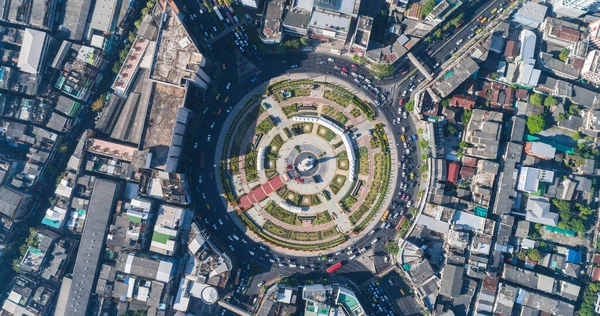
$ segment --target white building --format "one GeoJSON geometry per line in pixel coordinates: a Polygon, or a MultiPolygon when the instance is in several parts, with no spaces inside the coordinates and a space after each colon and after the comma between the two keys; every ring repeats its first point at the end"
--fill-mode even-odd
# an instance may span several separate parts
{"type": "Polygon", "coordinates": [[[248,7],[256,9],[258,8],[258,1],[254,0],[241,0],[241,4],[246,7],[248,7]]]}
{"type": "Polygon", "coordinates": [[[154,230],[151,243],[150,250],[154,252],[166,255],[173,255],[176,251],[179,243],[178,238],[181,232],[185,230],[188,230],[191,223],[191,218],[193,215],[189,210],[179,207],[169,205],[161,204],[154,230]]]}
{"type": "Polygon", "coordinates": [[[590,81],[597,84],[600,83],[600,51],[596,50],[591,50],[588,54],[585,61],[581,71],[581,77],[586,80],[590,81]]]}
{"type": "Polygon", "coordinates": [[[45,32],[27,28],[24,32],[23,41],[18,59],[17,66],[21,71],[34,75],[38,74],[42,65],[48,42],[48,37],[45,32]]]}
{"type": "Polygon", "coordinates": [[[549,170],[545,170],[531,167],[521,167],[520,170],[517,187],[518,190],[530,193],[537,192],[539,188],[540,183],[544,183],[551,184],[554,180],[554,172],[549,170]]]}
{"type": "Polygon", "coordinates": [[[566,16],[573,18],[576,18],[583,15],[587,12],[591,5],[595,3],[597,0],[554,0],[553,10],[557,15],[566,16]]]}

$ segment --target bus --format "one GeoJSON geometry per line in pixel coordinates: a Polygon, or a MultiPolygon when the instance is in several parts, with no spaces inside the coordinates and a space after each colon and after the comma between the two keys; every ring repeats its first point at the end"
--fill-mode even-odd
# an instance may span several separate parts
{"type": "Polygon", "coordinates": [[[381,218],[381,221],[384,222],[386,221],[389,214],[390,213],[389,210],[386,210],[381,218]]]}
{"type": "Polygon", "coordinates": [[[332,266],[327,269],[326,268],[326,272],[330,274],[334,272],[336,270],[342,267],[342,263],[340,262],[336,263],[336,264],[332,266]]]}
{"type": "Polygon", "coordinates": [[[214,7],[214,9],[213,7],[214,11],[217,15],[219,19],[219,20],[223,21],[224,18],[223,17],[218,7],[214,7]]]}

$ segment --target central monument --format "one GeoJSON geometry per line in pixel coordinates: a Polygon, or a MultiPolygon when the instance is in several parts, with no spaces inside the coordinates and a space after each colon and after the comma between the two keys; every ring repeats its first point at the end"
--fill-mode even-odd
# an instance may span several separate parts
{"type": "Polygon", "coordinates": [[[300,172],[306,172],[314,168],[315,166],[315,159],[312,157],[308,157],[304,159],[303,159],[297,167],[300,172]]]}

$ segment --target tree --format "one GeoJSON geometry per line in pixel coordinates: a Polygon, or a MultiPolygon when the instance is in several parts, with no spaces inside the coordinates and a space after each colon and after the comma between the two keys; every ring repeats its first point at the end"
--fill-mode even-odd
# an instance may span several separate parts
{"type": "Polygon", "coordinates": [[[433,40],[431,36],[427,36],[425,39],[426,42],[432,42],[432,40],[433,40]]]}
{"type": "Polygon", "coordinates": [[[566,113],[560,113],[558,116],[557,121],[558,119],[558,123],[559,122],[566,120],[568,118],[566,113]]]}
{"type": "Polygon", "coordinates": [[[572,135],[572,139],[576,141],[580,140],[581,139],[581,135],[580,132],[576,131],[578,132],[576,132],[572,135]]]}
{"type": "Polygon", "coordinates": [[[436,1],[434,0],[428,0],[422,7],[421,11],[422,15],[422,18],[424,18],[432,12],[436,5],[436,1]]]}
{"type": "Polygon", "coordinates": [[[575,116],[579,116],[579,108],[576,104],[572,104],[569,106],[568,113],[571,115],[575,116]]]}
{"type": "Polygon", "coordinates": [[[445,108],[449,106],[450,104],[450,99],[445,99],[441,101],[440,104],[445,108]]]}
{"type": "Polygon", "coordinates": [[[386,251],[391,254],[394,255],[398,254],[399,252],[399,247],[397,243],[393,241],[391,241],[386,244],[386,251]]]}
{"type": "Polygon", "coordinates": [[[92,111],[96,112],[103,108],[104,102],[104,100],[102,96],[101,96],[94,101],[93,102],[91,106],[92,110],[92,111]]]}
{"type": "Polygon", "coordinates": [[[309,43],[308,37],[306,36],[304,36],[300,38],[300,42],[303,46],[307,46],[309,43]]]}
{"type": "Polygon", "coordinates": [[[570,49],[566,48],[564,48],[560,50],[559,56],[559,60],[563,61],[564,63],[567,60],[570,54],[570,49]]]}
{"type": "Polygon", "coordinates": [[[552,96],[549,96],[545,98],[543,105],[548,107],[557,105],[558,104],[558,100],[552,96]]]}
{"type": "Polygon", "coordinates": [[[529,259],[537,262],[538,261],[542,259],[542,256],[539,250],[534,248],[535,249],[530,249],[527,254],[527,255],[529,259]]]}
{"type": "Polygon", "coordinates": [[[406,103],[405,108],[408,112],[412,112],[414,109],[415,103],[414,105],[414,100],[411,100],[406,103]]]}
{"type": "MultiPolygon", "coordinates": [[[[427,149],[429,146],[429,142],[423,139],[419,139],[418,142],[418,146],[423,150],[427,149]]],[[[424,164],[425,166],[427,165],[425,164],[424,164]]]]}
{"type": "Polygon", "coordinates": [[[461,141],[459,144],[459,148],[462,149],[471,147],[472,146],[468,143],[464,141],[461,141]]]}
{"type": "Polygon", "coordinates": [[[533,93],[535,94],[530,95],[529,99],[529,103],[539,106],[543,105],[544,100],[542,95],[537,93],[533,93]]]}
{"type": "Polygon", "coordinates": [[[463,125],[467,125],[470,120],[470,119],[472,115],[472,110],[465,110],[462,117],[462,121],[463,125]]]}
{"type": "Polygon", "coordinates": [[[491,75],[491,79],[493,80],[497,80],[499,77],[498,73],[497,72],[493,72],[491,75]]]}
{"type": "Polygon", "coordinates": [[[434,36],[439,39],[439,37],[440,39],[442,35],[442,31],[441,29],[437,29],[434,33],[434,36]]]}
{"type": "Polygon", "coordinates": [[[526,124],[529,130],[530,134],[536,134],[540,132],[545,129],[545,121],[544,117],[538,114],[533,114],[535,115],[530,115],[527,119],[526,124]]]}
{"type": "Polygon", "coordinates": [[[454,124],[450,124],[445,125],[445,135],[447,136],[451,136],[456,135],[457,131],[456,126],[454,124]]]}
{"type": "Polygon", "coordinates": [[[391,64],[387,63],[379,63],[372,67],[371,72],[371,74],[375,77],[382,78],[384,77],[392,74],[394,70],[394,68],[391,64]]]}

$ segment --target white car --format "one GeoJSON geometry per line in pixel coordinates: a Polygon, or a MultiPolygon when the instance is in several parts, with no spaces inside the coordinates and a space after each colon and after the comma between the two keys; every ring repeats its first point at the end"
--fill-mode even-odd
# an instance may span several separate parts
{"type": "Polygon", "coordinates": [[[202,193],[202,196],[204,200],[208,199],[206,198],[206,194],[204,193],[202,193]]]}
{"type": "Polygon", "coordinates": [[[217,26],[213,26],[213,30],[214,32],[218,32],[217,28],[215,27],[217,26]]]}
{"type": "Polygon", "coordinates": [[[214,128],[215,124],[215,122],[212,122],[210,127],[211,129],[214,128]]]}
{"type": "Polygon", "coordinates": [[[402,113],[402,109],[400,106],[398,109],[398,114],[400,115],[402,113]]]}
{"type": "Polygon", "coordinates": [[[226,88],[226,89],[230,89],[231,83],[227,83],[226,88]]]}
{"type": "Polygon", "coordinates": [[[198,145],[197,141],[194,145],[194,149],[197,149],[198,145]]]}
{"type": "Polygon", "coordinates": [[[256,285],[258,286],[256,287],[260,287],[264,285],[265,283],[266,282],[262,281],[256,285]]]}
{"type": "Polygon", "coordinates": [[[203,182],[203,176],[199,176],[199,183],[202,184],[203,182]]]}
{"type": "Polygon", "coordinates": [[[211,137],[210,133],[207,137],[207,141],[210,142],[211,141],[211,137]]]}
{"type": "Polygon", "coordinates": [[[456,44],[457,45],[459,45],[465,40],[461,39],[457,41],[456,44]]]}

